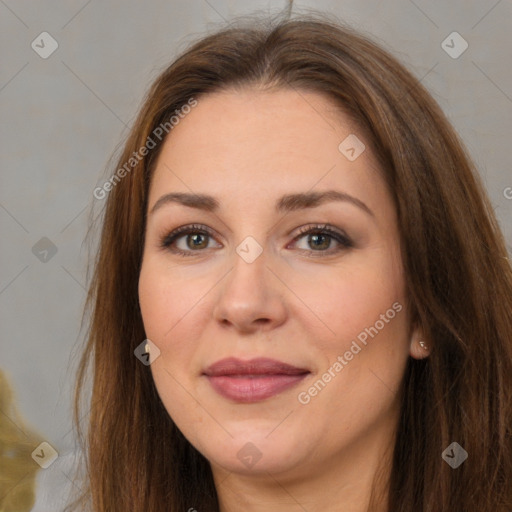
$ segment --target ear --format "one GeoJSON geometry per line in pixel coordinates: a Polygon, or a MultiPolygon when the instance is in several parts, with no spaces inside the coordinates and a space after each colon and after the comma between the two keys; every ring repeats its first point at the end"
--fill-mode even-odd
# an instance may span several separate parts
{"type": "Polygon", "coordinates": [[[424,337],[423,330],[419,327],[415,327],[412,333],[409,350],[410,356],[416,359],[423,359],[429,356],[431,348],[431,344],[429,340],[424,337]]]}

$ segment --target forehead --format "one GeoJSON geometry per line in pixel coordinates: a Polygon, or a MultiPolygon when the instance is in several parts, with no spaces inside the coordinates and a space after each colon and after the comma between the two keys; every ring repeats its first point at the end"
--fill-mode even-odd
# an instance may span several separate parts
{"type": "Polygon", "coordinates": [[[340,149],[340,143],[353,135],[365,144],[365,136],[351,119],[340,111],[332,100],[317,92],[282,89],[265,91],[249,88],[244,90],[228,90],[200,96],[197,105],[173,127],[165,141],[152,178],[150,201],[154,203],[156,194],[174,191],[205,193],[226,198],[247,197],[252,193],[264,199],[292,191],[303,192],[313,189],[339,188],[349,193],[363,195],[371,202],[383,193],[383,183],[376,163],[366,141],[366,148],[356,160],[350,161],[340,149]]]}

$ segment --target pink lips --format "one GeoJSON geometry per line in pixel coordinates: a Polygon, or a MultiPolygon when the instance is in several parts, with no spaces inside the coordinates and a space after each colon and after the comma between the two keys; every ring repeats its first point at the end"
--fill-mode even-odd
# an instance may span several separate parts
{"type": "Polygon", "coordinates": [[[248,403],[260,401],[275,395],[296,385],[310,372],[303,368],[298,368],[276,360],[265,358],[258,358],[247,361],[243,361],[235,358],[228,358],[219,361],[207,368],[204,372],[214,390],[222,396],[237,402],[248,403]]]}

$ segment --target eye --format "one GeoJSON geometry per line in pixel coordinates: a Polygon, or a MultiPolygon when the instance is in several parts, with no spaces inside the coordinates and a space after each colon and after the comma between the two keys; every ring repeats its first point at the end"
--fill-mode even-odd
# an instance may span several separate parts
{"type": "MultiPolygon", "coordinates": [[[[193,256],[199,252],[209,248],[209,243],[213,238],[213,232],[208,227],[201,225],[187,225],[178,228],[170,233],[162,237],[159,244],[161,248],[181,256],[193,256]]],[[[292,244],[304,238],[309,237],[307,241],[309,248],[299,248],[300,250],[312,253],[320,253],[312,257],[336,253],[349,248],[354,247],[352,241],[342,232],[326,224],[322,225],[307,226],[300,229],[299,233],[294,239],[292,244]],[[338,245],[332,249],[333,241],[338,245]]]]}
{"type": "Polygon", "coordinates": [[[159,246],[181,256],[191,256],[193,252],[200,252],[200,251],[208,248],[209,239],[213,239],[213,234],[211,230],[205,226],[197,225],[187,225],[176,229],[162,238],[159,246]]]}
{"type": "Polygon", "coordinates": [[[317,256],[321,256],[325,254],[331,254],[339,252],[344,249],[352,248],[354,243],[342,232],[326,224],[322,225],[308,226],[301,228],[298,235],[294,239],[294,243],[302,239],[306,239],[308,247],[300,249],[313,253],[311,252],[321,253],[317,256]],[[334,240],[337,245],[333,248],[331,247],[334,240]]]}

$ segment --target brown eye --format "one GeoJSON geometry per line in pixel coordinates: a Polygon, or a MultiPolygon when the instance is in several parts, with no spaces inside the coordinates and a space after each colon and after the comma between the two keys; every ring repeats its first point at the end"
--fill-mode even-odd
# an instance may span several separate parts
{"type": "Polygon", "coordinates": [[[200,248],[201,249],[207,247],[208,243],[207,240],[205,244],[205,240],[207,239],[208,235],[203,233],[194,233],[192,234],[186,235],[186,243],[189,248],[194,249],[200,248]]]}
{"type": "Polygon", "coordinates": [[[302,229],[299,235],[295,237],[294,241],[295,243],[302,239],[306,239],[307,247],[298,247],[299,249],[313,253],[318,253],[318,255],[335,253],[345,249],[353,247],[352,241],[344,234],[335,230],[327,225],[320,225],[315,226],[310,226],[302,229]],[[337,244],[337,247],[331,248],[333,241],[337,244]]]}
{"type": "Polygon", "coordinates": [[[323,234],[319,233],[320,234],[309,234],[309,246],[315,249],[328,249],[332,242],[332,238],[328,235],[323,234]]]}
{"type": "Polygon", "coordinates": [[[189,256],[207,249],[209,242],[214,238],[212,233],[206,226],[193,225],[191,226],[183,226],[173,231],[161,239],[160,244],[161,248],[182,256],[189,256]]]}

